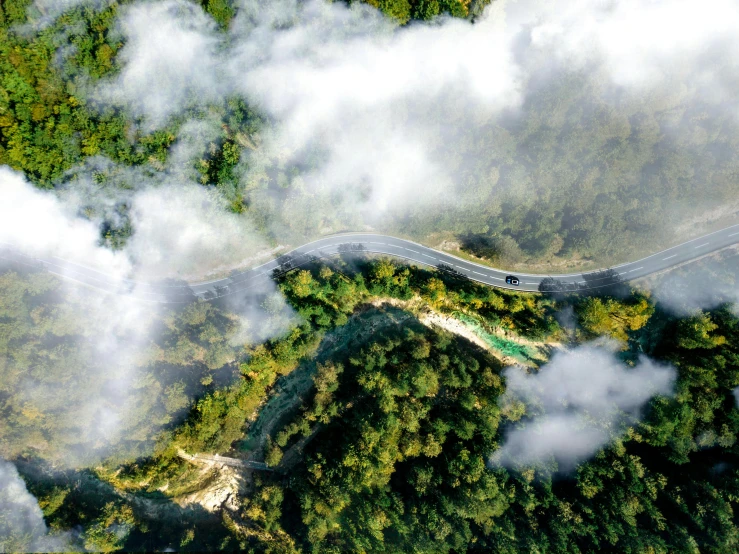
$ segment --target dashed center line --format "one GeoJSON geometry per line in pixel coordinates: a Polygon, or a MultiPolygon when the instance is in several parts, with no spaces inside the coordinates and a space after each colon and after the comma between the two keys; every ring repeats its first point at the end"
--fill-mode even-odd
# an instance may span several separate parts
{"type": "MultiPolygon", "coordinates": [[[[504,281],[504,279],[482,272],[474,270],[470,267],[458,265],[449,261],[449,259],[439,258],[422,251],[418,251],[393,243],[384,243],[373,241],[359,239],[360,244],[371,245],[379,245],[389,247],[386,249],[377,249],[378,252],[384,252],[392,257],[393,253],[388,249],[393,248],[397,250],[404,250],[413,254],[417,257],[411,257],[410,259],[419,261],[420,255],[433,261],[438,261],[437,267],[445,265],[458,271],[464,273],[477,275],[483,278],[481,282],[488,282],[492,280],[504,281]]],[[[273,269],[277,271],[288,271],[292,268],[292,264],[279,264],[275,259],[258,267],[243,272],[240,279],[235,280],[233,275],[228,281],[227,287],[231,287],[236,284],[248,281],[250,279],[260,280],[268,277],[274,273],[273,269]]],[[[334,242],[342,239],[336,239],[329,239],[322,248],[327,250],[322,250],[320,246],[301,253],[299,248],[294,249],[294,253],[298,254],[307,255],[317,252],[317,256],[331,255],[335,247],[341,245],[334,242]]],[[[190,285],[191,289],[196,295],[201,296],[205,295],[212,290],[215,290],[218,283],[222,281],[226,283],[226,280],[216,279],[216,280],[197,283],[190,285]]],[[[36,263],[40,262],[50,272],[54,273],[53,269],[54,265],[45,260],[38,260],[36,263]]],[[[679,252],[672,255],[662,258],[662,262],[674,259],[685,252],[679,252]]],[[[624,275],[644,269],[644,265],[618,274],[623,276],[624,275]]],[[[723,236],[726,238],[739,236],[739,230],[726,235],[715,235],[718,237],[723,236]]],[[[156,287],[164,287],[164,285],[158,285],[147,283],[140,283],[140,285],[154,289],[156,287]]],[[[710,246],[710,242],[695,245],[693,249],[701,249],[710,246]]],[[[88,281],[92,280],[97,281],[99,280],[85,274],[85,280],[84,284],[91,286],[88,281]]],[[[521,284],[530,285],[540,285],[540,282],[526,282],[521,284]]],[[[144,292],[138,291],[142,294],[147,295],[156,295],[156,292],[144,292]]],[[[435,251],[429,249],[427,250],[425,246],[408,243],[418,247],[422,247],[428,251],[435,251]]],[[[691,241],[687,242],[680,246],[685,249],[691,241]]],[[[229,294],[237,290],[233,290],[224,294],[229,294]]],[[[89,268],[84,268],[90,271],[96,271],[89,268]]],[[[71,279],[65,272],[64,276],[71,279]]],[[[395,240],[391,237],[388,237],[388,240],[395,240]]],[[[697,257],[701,255],[696,254],[692,257],[697,257]]],[[[426,264],[433,267],[434,264],[426,264]]],[[[712,237],[706,236],[703,239],[712,237]]],[[[405,257],[399,254],[398,254],[399,257],[405,257]]],[[[702,240],[700,238],[693,240],[702,240]]],[[[4,259],[1,255],[0,259],[4,259]]],[[[22,262],[15,261],[19,263],[25,263],[22,262]]],[[[651,272],[654,268],[650,268],[651,272]]],[[[627,266],[629,264],[622,264],[627,266]]],[[[219,294],[218,297],[223,296],[219,294]]],[[[442,253],[440,255],[446,255],[442,253]]],[[[470,263],[465,261],[464,263],[470,263]]],[[[496,271],[492,269],[490,271],[496,271]]],[[[400,242],[405,242],[401,240],[400,242]]],[[[620,267],[615,268],[619,269],[620,267]]]]}

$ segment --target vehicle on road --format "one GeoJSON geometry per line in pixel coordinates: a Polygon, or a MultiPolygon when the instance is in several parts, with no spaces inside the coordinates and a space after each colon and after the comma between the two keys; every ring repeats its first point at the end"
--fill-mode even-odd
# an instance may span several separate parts
{"type": "Polygon", "coordinates": [[[520,282],[518,278],[514,276],[510,275],[506,277],[505,281],[506,283],[511,285],[518,286],[520,285],[520,282]]]}

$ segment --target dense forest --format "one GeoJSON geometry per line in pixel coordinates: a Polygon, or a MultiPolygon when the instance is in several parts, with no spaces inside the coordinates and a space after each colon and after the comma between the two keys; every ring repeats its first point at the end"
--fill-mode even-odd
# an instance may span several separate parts
{"type": "MultiPolygon", "coordinates": [[[[159,361],[148,373],[166,389],[174,357],[198,378],[235,355],[242,359],[238,376],[203,389],[184,382],[181,402],[156,394],[166,407],[144,408],[149,426],[166,416],[153,456],[122,464],[119,456],[89,470],[51,470],[49,452],[3,431],[4,455],[15,459],[30,491],[37,496],[51,530],[85,529],[76,539],[95,549],[251,549],[269,551],[329,550],[458,551],[481,548],[499,551],[592,552],[604,550],[686,552],[696,549],[719,552],[733,551],[738,540],[734,513],[739,483],[736,448],[739,414],[732,391],[739,383],[739,319],[726,307],[681,318],[664,311],[641,292],[617,297],[570,296],[559,300],[496,291],[453,275],[407,267],[383,260],[345,258],[290,273],[280,280],[280,288],[301,319],[285,336],[212,360],[206,346],[199,356],[166,354],[165,344],[179,343],[179,351],[198,349],[192,338],[209,336],[204,327],[230,318],[208,304],[196,303],[169,317],[171,329],[157,348],[159,361]],[[526,410],[506,408],[503,348],[483,349],[442,329],[419,323],[420,309],[472,320],[489,332],[504,331],[509,340],[579,343],[603,336],[619,342],[624,363],[645,354],[677,368],[676,395],[655,397],[644,414],[611,443],[571,472],[558,470],[555,462],[514,468],[491,465],[490,458],[512,423],[526,420],[526,410]],[[177,455],[182,450],[191,453],[223,453],[265,461],[276,471],[253,473],[236,509],[217,512],[179,508],[172,501],[214,479],[177,455]],[[272,420],[262,444],[248,438],[250,425],[265,424],[254,416],[272,411],[269,398],[292,378],[294,403],[272,420]],[[575,322],[561,328],[554,315],[571,309],[575,322]],[[167,404],[186,406],[185,412],[167,411],[167,404]]],[[[46,276],[6,273],[4,285],[29,290],[8,315],[55,311],[39,297],[51,286],[46,276]]],[[[34,333],[38,349],[60,325],[51,322],[34,333]]],[[[7,388],[4,411],[23,401],[18,392],[7,388]]],[[[57,416],[53,434],[63,436],[67,419],[57,416]]],[[[39,424],[27,410],[26,430],[39,424]]],[[[531,371],[547,362],[529,358],[531,371]]],[[[47,368],[49,380],[64,367],[47,368]]]]}
{"type": "MultiPolygon", "coordinates": [[[[645,97],[632,97],[610,90],[599,76],[567,71],[545,86],[533,87],[517,113],[481,117],[475,109],[443,96],[434,104],[406,102],[397,107],[399,119],[422,119],[429,154],[453,181],[443,198],[416,205],[401,203],[378,218],[369,205],[359,210],[354,201],[366,194],[360,174],[345,183],[354,193],[306,186],[306,177],[317,171],[329,153],[321,143],[294,162],[266,144],[278,124],[237,93],[203,106],[196,97],[187,99],[185,110],[153,129],[125,105],[102,101],[96,87],[112,83],[123,67],[119,54],[126,43],[116,23],[129,3],[108,2],[101,8],[76,7],[32,31],[22,26],[44,18],[28,0],[8,0],[0,7],[0,163],[24,172],[37,186],[65,191],[83,172],[92,173],[97,187],[114,195],[172,175],[218,190],[233,211],[249,218],[269,242],[297,244],[328,230],[352,229],[367,225],[434,245],[451,241],[465,251],[494,262],[539,265],[561,260],[584,264],[610,263],[648,252],[695,233],[691,221],[704,225],[735,213],[721,209],[702,222],[702,216],[722,205],[731,207],[736,196],[736,130],[734,121],[703,101],[698,91],[677,87],[645,97]],[[173,154],[177,146],[191,145],[185,157],[173,154]]],[[[370,3],[405,25],[444,14],[471,18],[485,7],[485,2],[395,0],[370,3]]],[[[111,245],[119,247],[133,230],[126,223],[130,201],[120,200],[113,218],[92,201],[81,211],[91,218],[103,218],[102,228],[111,245]]],[[[202,6],[224,32],[238,13],[238,6],[224,0],[208,1],[202,6]]],[[[543,68],[527,67],[533,74],[543,68]]]]}
{"type": "MultiPolygon", "coordinates": [[[[273,277],[278,291],[252,292],[244,302],[196,301],[174,306],[144,306],[82,289],[46,273],[3,261],[0,265],[0,551],[93,551],[408,552],[734,552],[739,550],[739,444],[739,319],[735,308],[737,256],[685,267],[633,289],[623,284],[598,294],[522,295],[477,284],[451,271],[422,269],[390,259],[346,254],[273,277]],[[533,463],[502,463],[494,458],[516,430],[535,429],[544,408],[513,396],[511,367],[530,377],[543,374],[553,359],[587,345],[603,349],[628,373],[646,358],[675,373],[674,388],[632,411],[586,422],[606,430],[608,440],[568,467],[551,455],[533,463]],[[217,454],[254,464],[245,470],[192,457],[217,454]],[[721,284],[703,296],[689,279],[721,284]]],[[[421,119],[432,157],[453,176],[452,204],[399,205],[375,220],[350,202],[369,194],[361,185],[355,195],[308,186],[304,178],[331,157],[320,143],[297,163],[268,145],[280,123],[233,90],[214,102],[188,96],[181,111],[154,125],[125,104],[102,100],[97,92],[125,69],[120,19],[135,2],[124,0],[74,4],[62,14],[31,0],[1,0],[0,5],[0,164],[22,172],[33,185],[63,199],[73,190],[86,199],[76,215],[100,223],[100,245],[123,250],[136,231],[129,216],[134,194],[174,179],[218,195],[232,213],[249,220],[270,246],[302,243],[325,232],[373,227],[496,262],[538,265],[567,259],[582,264],[626,259],[676,239],[678,214],[690,219],[736,199],[736,122],[697,99],[692,87],[675,86],[669,94],[635,99],[609,90],[601,76],[572,71],[533,89],[516,112],[486,118],[450,93],[431,106],[415,96],[395,108],[398,122],[421,119]]],[[[444,25],[451,16],[478,25],[486,0],[365,0],[404,30],[444,25]]],[[[221,40],[229,41],[244,4],[231,0],[202,0],[199,4],[221,40]]]]}

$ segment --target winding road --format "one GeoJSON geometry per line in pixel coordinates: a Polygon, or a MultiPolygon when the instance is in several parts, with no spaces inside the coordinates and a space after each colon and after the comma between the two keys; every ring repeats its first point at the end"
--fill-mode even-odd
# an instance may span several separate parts
{"type": "Polygon", "coordinates": [[[57,258],[36,258],[25,255],[8,245],[0,245],[0,259],[11,263],[45,269],[51,273],[108,293],[125,294],[140,300],[157,303],[187,303],[199,298],[208,300],[241,293],[264,285],[274,277],[319,259],[344,254],[383,254],[457,274],[461,277],[496,287],[522,291],[548,293],[596,289],[635,279],[676,266],[739,242],[739,224],[737,224],[683,243],[635,261],[604,269],[581,273],[558,275],[540,275],[514,273],[520,280],[519,287],[506,284],[505,279],[511,272],[479,264],[406,240],[384,235],[368,233],[351,233],[328,236],[301,246],[262,265],[243,271],[238,271],[225,278],[203,282],[168,281],[153,283],[118,279],[89,267],[57,258]]]}

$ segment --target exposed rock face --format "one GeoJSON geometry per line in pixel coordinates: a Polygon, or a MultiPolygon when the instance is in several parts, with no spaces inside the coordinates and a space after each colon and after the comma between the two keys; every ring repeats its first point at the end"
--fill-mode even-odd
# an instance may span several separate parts
{"type": "Polygon", "coordinates": [[[235,468],[216,461],[200,459],[180,451],[180,456],[202,468],[203,486],[190,494],[182,495],[173,500],[183,508],[192,504],[197,504],[209,512],[214,513],[223,508],[236,513],[240,507],[238,497],[247,490],[247,475],[250,471],[239,468],[235,468]]]}
{"type": "Polygon", "coordinates": [[[238,500],[239,493],[244,490],[245,486],[244,478],[239,470],[220,464],[210,463],[209,471],[213,471],[213,478],[206,487],[187,495],[176,498],[176,502],[182,506],[189,504],[198,504],[211,513],[223,508],[235,513],[240,507],[238,500]]]}

